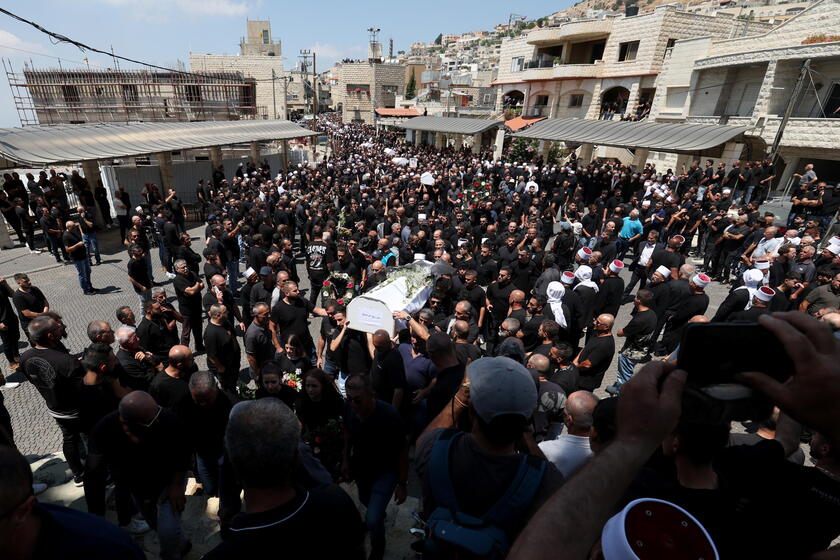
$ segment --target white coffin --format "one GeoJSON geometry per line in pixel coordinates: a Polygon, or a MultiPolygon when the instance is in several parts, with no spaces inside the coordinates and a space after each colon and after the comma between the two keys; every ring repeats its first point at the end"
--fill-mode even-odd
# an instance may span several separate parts
{"type": "MultiPolygon", "coordinates": [[[[420,310],[429,298],[433,288],[433,281],[430,276],[428,284],[414,294],[408,294],[405,279],[400,277],[395,281],[376,288],[365,294],[355,297],[349,304],[347,308],[347,317],[350,323],[350,328],[356,330],[368,333],[373,333],[378,330],[386,330],[392,337],[402,325],[396,325],[392,313],[396,311],[405,311],[409,313],[413,313],[420,310]]],[[[425,261],[417,261],[413,266],[431,267],[432,263],[425,261]]]]}

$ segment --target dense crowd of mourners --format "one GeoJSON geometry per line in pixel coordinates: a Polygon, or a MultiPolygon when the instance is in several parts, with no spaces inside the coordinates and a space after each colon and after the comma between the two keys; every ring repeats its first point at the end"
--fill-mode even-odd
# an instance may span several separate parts
{"type": "MultiPolygon", "coordinates": [[[[623,558],[602,529],[609,518],[641,497],[675,503],[700,522],[722,558],[817,558],[840,533],[840,366],[835,333],[840,329],[840,241],[827,232],[840,198],[809,165],[796,175],[788,220],[758,210],[776,176],[772,161],[694,164],[677,172],[598,161],[492,161],[492,153],[404,144],[401,134],[340,121],[328,113],[311,124],[329,138],[329,158],[273,172],[264,161],[240,165],[229,181],[222,167],[196,186],[197,212],[207,224],[196,240],[186,232],[187,207],[174,191],[148,184],[134,201],[122,188],[109,197],[75,174],[69,179],[78,207],[71,210],[63,176],[7,177],[0,198],[7,221],[34,252],[38,223],[54,258],[75,263],[83,292],[94,294],[89,265],[98,263],[96,204],[110,228],[113,205],[127,252],[127,278],[136,295],[108,317],[86,317],[89,347],[68,349],[66,323],[49,302],[51,287],[37,287],[25,273],[0,282],[0,336],[9,366],[36,387],[63,436],[63,453],[89,513],[37,501],[30,465],[14,447],[11,418],[0,400],[0,557],[14,560],[69,557],[143,558],[132,536],[156,530],[162,559],[180,559],[192,548],[180,525],[189,472],[207,496],[218,497],[221,541],[205,558],[384,558],[387,505],[405,501],[410,477],[417,479],[418,523],[424,533],[413,546],[427,558],[623,558]],[[684,372],[675,368],[682,334],[690,323],[710,322],[759,323],[776,337],[796,366],[784,385],[758,372],[745,372],[742,379],[777,405],[767,418],[753,418],[747,433],[730,433],[730,422],[680,416],[684,372]],[[395,309],[396,332],[355,330],[346,304],[387,280],[394,269],[421,259],[432,263],[428,302],[414,314],[395,309]],[[723,303],[710,307],[706,290],[713,281],[732,285],[723,303]],[[617,354],[617,379],[605,387],[604,377],[617,354]],[[196,367],[196,354],[206,354],[207,371],[196,367]],[[810,467],[799,441],[810,442],[810,467]],[[355,489],[363,514],[344,489],[355,489]],[[118,527],[103,520],[114,509],[118,527]]],[[[679,537],[679,522],[658,519],[652,528],[639,519],[622,539],[640,558],[663,545],[669,558],[702,556],[703,539],[679,537]]],[[[768,348],[743,347],[744,354],[759,355],[768,348]]]]}

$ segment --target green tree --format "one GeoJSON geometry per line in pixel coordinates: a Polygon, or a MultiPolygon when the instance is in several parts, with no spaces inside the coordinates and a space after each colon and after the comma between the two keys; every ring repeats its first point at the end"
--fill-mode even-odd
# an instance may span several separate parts
{"type": "Polygon", "coordinates": [[[416,95],[416,80],[414,71],[412,70],[406,87],[405,94],[406,99],[413,99],[416,95]]]}

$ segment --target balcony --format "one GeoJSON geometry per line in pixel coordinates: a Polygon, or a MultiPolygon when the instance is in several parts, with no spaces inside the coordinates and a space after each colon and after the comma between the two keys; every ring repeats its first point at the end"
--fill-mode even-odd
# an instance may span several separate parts
{"type": "Polygon", "coordinates": [[[552,78],[558,79],[579,78],[595,78],[599,77],[603,66],[603,61],[599,60],[592,64],[563,64],[554,66],[552,72],[552,78]]]}
{"type": "Polygon", "coordinates": [[[553,66],[551,65],[542,67],[525,69],[521,74],[521,79],[524,81],[529,81],[550,80],[554,78],[553,73],[553,66]]]}
{"type": "Polygon", "coordinates": [[[544,46],[569,41],[593,40],[599,38],[605,38],[612,32],[613,18],[600,19],[582,20],[565,23],[557,27],[552,27],[534,30],[529,33],[527,43],[538,46],[544,46]]]}

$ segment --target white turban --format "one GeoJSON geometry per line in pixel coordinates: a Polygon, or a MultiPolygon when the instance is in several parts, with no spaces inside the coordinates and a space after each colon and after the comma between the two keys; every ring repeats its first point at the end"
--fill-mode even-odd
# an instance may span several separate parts
{"type": "Polygon", "coordinates": [[[550,306],[556,322],[564,329],[567,327],[565,316],[562,307],[562,299],[565,293],[565,288],[561,282],[557,281],[551,281],[546,288],[547,302],[550,306]]]}

